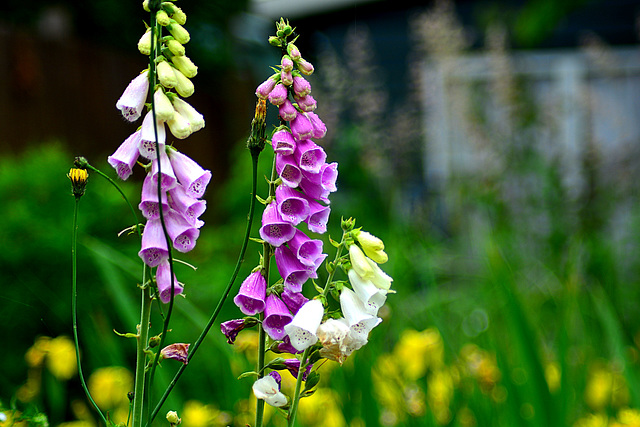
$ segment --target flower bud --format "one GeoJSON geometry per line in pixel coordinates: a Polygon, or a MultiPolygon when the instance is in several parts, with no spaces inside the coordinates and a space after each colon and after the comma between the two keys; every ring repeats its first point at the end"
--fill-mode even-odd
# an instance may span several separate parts
{"type": "Polygon", "coordinates": [[[171,60],[178,70],[182,72],[186,77],[191,78],[196,76],[198,67],[191,61],[191,59],[186,56],[175,56],[171,58],[171,60]]]}
{"type": "Polygon", "coordinates": [[[266,99],[274,88],[276,84],[277,74],[271,76],[257,87],[256,92],[256,96],[261,99],[266,99]]]}
{"type": "Polygon", "coordinates": [[[167,121],[172,119],[175,112],[174,108],[169,99],[164,92],[162,88],[159,87],[154,94],[155,111],[157,120],[160,121],[167,121]]]}
{"type": "Polygon", "coordinates": [[[349,247],[349,254],[351,263],[353,268],[360,277],[365,280],[372,279],[374,275],[374,271],[361,249],[356,245],[354,244],[349,247]]]}
{"type": "Polygon", "coordinates": [[[85,192],[86,185],[88,178],[88,172],[84,169],[72,168],[67,176],[71,180],[72,186],[72,192],[76,199],[79,199],[85,192]]]}
{"type": "Polygon", "coordinates": [[[270,36],[268,40],[269,44],[275,47],[280,47],[282,46],[282,42],[281,41],[278,37],[274,36],[270,36]]]}
{"type": "Polygon", "coordinates": [[[192,132],[190,124],[188,120],[178,112],[174,112],[173,117],[169,120],[167,120],[167,124],[171,132],[176,138],[180,139],[184,139],[188,137],[192,132]]]}
{"type": "Polygon", "coordinates": [[[143,0],[142,4],[143,8],[144,11],[149,12],[150,12],[149,4],[149,0],[143,0]]]}
{"type": "Polygon", "coordinates": [[[178,425],[181,423],[181,419],[178,416],[177,412],[175,411],[169,411],[166,416],[167,421],[172,425],[178,425]]]}
{"type": "Polygon", "coordinates": [[[142,36],[139,40],[138,45],[138,49],[142,54],[146,55],[150,55],[151,47],[151,32],[149,28],[142,36]]]}
{"type": "Polygon", "coordinates": [[[187,17],[186,15],[180,7],[173,5],[172,17],[178,24],[183,25],[186,23],[187,17]]]}
{"type": "Polygon", "coordinates": [[[161,61],[157,64],[156,69],[159,81],[164,87],[168,88],[172,88],[176,86],[178,82],[172,66],[168,62],[164,61],[161,61]]]}
{"type": "Polygon", "coordinates": [[[184,45],[189,42],[190,36],[187,30],[179,24],[176,20],[172,20],[172,22],[166,27],[173,37],[180,43],[184,45]]]}
{"type": "Polygon", "coordinates": [[[293,77],[291,71],[287,72],[283,69],[282,71],[281,69],[281,82],[286,86],[291,86],[293,83],[293,77]]]}
{"type": "Polygon", "coordinates": [[[194,93],[194,86],[192,82],[179,70],[175,70],[174,73],[177,82],[175,88],[179,95],[186,98],[190,96],[194,93]]]}
{"type": "Polygon", "coordinates": [[[288,55],[284,55],[281,60],[281,68],[286,72],[290,72],[293,70],[293,66],[294,64],[292,59],[288,55]]]}
{"type": "Polygon", "coordinates": [[[297,62],[296,60],[297,66],[298,68],[301,73],[306,75],[310,75],[314,72],[314,68],[312,64],[302,58],[300,58],[297,62]]]}
{"type": "Polygon", "coordinates": [[[293,43],[289,43],[287,47],[287,52],[291,59],[297,62],[300,58],[301,60],[301,55],[299,50],[293,43]]]}
{"type": "Polygon", "coordinates": [[[175,39],[171,39],[166,42],[168,48],[170,52],[177,56],[181,56],[185,55],[185,49],[183,45],[176,40],[175,39]]]}
{"type": "Polygon", "coordinates": [[[192,133],[201,129],[205,126],[205,122],[203,116],[194,108],[190,104],[176,96],[177,97],[173,97],[173,106],[176,112],[183,116],[189,122],[192,133]]]}
{"type": "Polygon", "coordinates": [[[156,19],[158,23],[162,26],[166,26],[170,24],[170,19],[167,13],[163,10],[159,10],[156,14],[156,19]]]}

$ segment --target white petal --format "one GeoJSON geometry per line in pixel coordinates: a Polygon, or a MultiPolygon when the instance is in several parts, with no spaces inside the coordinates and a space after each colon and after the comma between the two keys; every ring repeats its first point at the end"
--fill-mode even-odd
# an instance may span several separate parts
{"type": "Polygon", "coordinates": [[[352,269],[348,271],[348,276],[353,289],[358,297],[362,302],[367,312],[372,315],[377,315],[378,310],[385,304],[387,291],[383,289],[380,289],[373,284],[370,280],[364,280],[357,274],[355,270],[352,269]]]}
{"type": "Polygon", "coordinates": [[[340,298],[340,303],[342,312],[351,327],[358,324],[358,328],[362,328],[368,332],[382,320],[368,313],[362,302],[352,290],[347,288],[344,288],[341,293],[340,298]]]}
{"type": "Polygon", "coordinates": [[[304,350],[317,342],[318,338],[316,332],[321,323],[324,312],[324,308],[320,300],[310,300],[301,307],[290,323],[284,327],[286,333],[289,335],[292,346],[300,351],[304,350]]]}

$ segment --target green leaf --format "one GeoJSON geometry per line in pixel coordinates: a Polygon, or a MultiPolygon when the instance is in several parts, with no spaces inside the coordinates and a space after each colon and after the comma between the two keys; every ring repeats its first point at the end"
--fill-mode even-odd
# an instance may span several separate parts
{"type": "Polygon", "coordinates": [[[320,375],[317,371],[313,371],[309,373],[309,374],[306,381],[305,382],[305,387],[303,391],[304,392],[311,389],[317,385],[320,379],[320,375]]]}

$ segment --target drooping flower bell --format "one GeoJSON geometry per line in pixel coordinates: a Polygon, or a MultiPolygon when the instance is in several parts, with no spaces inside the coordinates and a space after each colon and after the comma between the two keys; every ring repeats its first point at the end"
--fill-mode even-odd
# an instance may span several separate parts
{"type": "Polygon", "coordinates": [[[282,300],[276,294],[270,294],[267,298],[264,313],[264,319],[262,323],[262,326],[265,331],[273,340],[282,340],[286,334],[284,327],[290,322],[293,317],[282,300]]]}
{"type": "Polygon", "coordinates": [[[115,105],[121,112],[124,118],[131,122],[136,121],[141,116],[148,93],[149,85],[148,74],[148,70],[146,70],[131,81],[115,105]]]}
{"type": "Polygon", "coordinates": [[[183,293],[183,285],[177,281],[175,274],[171,275],[171,269],[168,261],[166,260],[160,263],[156,271],[156,282],[158,289],[159,298],[165,304],[170,302],[171,296],[171,287],[173,282],[173,292],[174,296],[183,293]]]}
{"type": "Polygon", "coordinates": [[[319,300],[315,299],[309,301],[301,307],[290,323],[284,327],[287,334],[293,347],[300,351],[304,350],[317,342],[316,332],[321,323],[324,312],[323,303],[319,300]]]}
{"type": "Polygon", "coordinates": [[[234,299],[234,302],[245,315],[254,315],[263,312],[265,307],[266,291],[266,281],[261,271],[259,270],[250,274],[243,282],[238,293],[234,299]]]}
{"type": "Polygon", "coordinates": [[[128,137],[111,156],[108,157],[108,162],[116,171],[120,179],[125,180],[131,176],[133,169],[133,167],[136,163],[140,155],[139,150],[141,139],[141,131],[139,130],[128,137]]]}
{"type": "Polygon", "coordinates": [[[275,371],[274,371],[255,382],[252,387],[254,394],[257,399],[263,400],[268,404],[275,407],[279,407],[284,406],[287,402],[287,398],[280,390],[280,386],[281,376],[275,371]]]}

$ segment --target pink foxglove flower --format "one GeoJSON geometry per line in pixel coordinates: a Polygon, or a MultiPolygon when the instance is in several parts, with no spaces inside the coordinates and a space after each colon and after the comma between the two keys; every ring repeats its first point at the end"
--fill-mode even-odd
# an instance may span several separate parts
{"type": "Polygon", "coordinates": [[[298,112],[289,99],[285,99],[285,100],[279,107],[279,115],[281,119],[287,121],[291,121],[295,119],[298,113],[298,112]]]}
{"type": "Polygon", "coordinates": [[[302,293],[298,292],[294,292],[288,289],[284,289],[284,290],[281,294],[281,298],[282,300],[293,315],[295,316],[299,310],[309,299],[305,297],[302,293]]]}
{"type": "Polygon", "coordinates": [[[203,169],[200,165],[187,156],[175,150],[170,150],[169,157],[174,171],[178,180],[183,186],[187,194],[191,197],[198,198],[202,197],[211,178],[211,172],[203,169]]]}
{"type": "Polygon", "coordinates": [[[322,139],[326,134],[327,130],[326,126],[318,116],[315,112],[310,112],[305,114],[309,119],[312,125],[313,131],[313,138],[322,139]]]}
{"type": "Polygon", "coordinates": [[[301,170],[315,174],[319,173],[326,160],[326,154],[322,148],[309,139],[297,140],[296,149],[294,153],[294,157],[301,170]]]}
{"type": "Polygon", "coordinates": [[[272,137],[272,146],[275,152],[278,154],[286,156],[293,154],[296,147],[296,144],[291,133],[284,129],[275,132],[272,137]]]}
{"type": "Polygon", "coordinates": [[[301,194],[301,193],[285,185],[279,185],[276,190],[276,203],[277,209],[283,219],[295,226],[296,225],[308,218],[310,211],[308,202],[301,194]]]}
{"type": "MultiPolygon", "coordinates": [[[[156,272],[156,281],[160,300],[165,304],[170,302],[171,294],[171,281],[172,279],[170,266],[168,261],[163,261],[158,266],[156,272]]],[[[183,285],[177,281],[175,274],[173,276],[174,296],[183,293],[183,285]]]]}
{"type": "Polygon", "coordinates": [[[279,297],[274,294],[270,294],[267,298],[264,313],[264,319],[262,323],[262,326],[265,332],[274,340],[282,340],[286,334],[284,327],[289,323],[293,317],[285,305],[279,297]]]}
{"type": "Polygon", "coordinates": [[[296,76],[293,80],[293,89],[295,96],[300,97],[308,96],[311,92],[311,85],[307,80],[300,76],[296,76]]]}
{"type": "Polygon", "coordinates": [[[285,100],[287,99],[288,93],[287,89],[284,84],[278,83],[270,93],[269,92],[268,98],[270,102],[274,105],[278,106],[284,103],[285,100]]]}
{"type": "Polygon", "coordinates": [[[236,339],[239,332],[248,327],[251,326],[246,319],[232,319],[221,324],[221,330],[227,339],[227,343],[232,344],[234,343],[236,339]]]}
{"type": "Polygon", "coordinates": [[[309,217],[305,221],[307,224],[310,231],[322,234],[326,232],[327,226],[328,221],[330,213],[330,207],[323,205],[317,201],[307,196],[306,197],[309,203],[310,211],[309,217]]]}
{"type": "Polygon", "coordinates": [[[178,184],[169,191],[169,205],[174,209],[183,215],[183,216],[191,225],[196,225],[199,217],[203,214],[206,209],[206,201],[204,200],[194,198],[186,194],[183,184],[178,184]]]}
{"type": "MultiPolygon", "coordinates": [[[[252,385],[253,392],[257,399],[263,400],[268,404],[275,407],[280,407],[287,404],[287,398],[284,394],[280,392],[280,385],[273,374],[277,374],[277,372],[274,371],[258,380],[252,385]]],[[[278,375],[278,379],[281,377],[278,375]]]]}
{"type": "Polygon", "coordinates": [[[139,147],[141,139],[141,132],[138,130],[127,138],[113,154],[108,157],[108,162],[117,172],[120,179],[125,180],[132,174],[132,170],[139,157],[139,147]]]}
{"type": "Polygon", "coordinates": [[[297,66],[299,71],[303,74],[308,76],[309,75],[313,74],[314,70],[314,69],[313,65],[301,57],[296,63],[297,66]]]}
{"type": "MultiPolygon", "coordinates": [[[[158,219],[160,216],[160,207],[158,201],[157,185],[150,174],[148,174],[143,182],[142,189],[141,202],[138,206],[143,216],[149,220],[152,219],[158,219]]],[[[162,192],[162,206],[163,212],[167,212],[169,207],[167,201],[166,192],[162,192]]]]}
{"type": "Polygon", "coordinates": [[[278,174],[282,180],[283,184],[292,188],[297,188],[303,177],[302,172],[298,166],[293,155],[287,156],[280,155],[276,154],[276,170],[278,174]]]}
{"type": "Polygon", "coordinates": [[[148,74],[148,70],[146,70],[131,81],[118,101],[117,101],[116,106],[127,120],[131,122],[136,121],[141,116],[148,93],[149,85],[148,74]]]}
{"type": "Polygon", "coordinates": [[[298,313],[294,317],[291,322],[284,327],[285,331],[289,337],[293,347],[300,351],[304,350],[317,342],[316,332],[322,320],[324,313],[324,308],[322,302],[314,299],[309,301],[299,309],[298,313]]]}
{"type": "Polygon", "coordinates": [[[290,124],[290,128],[294,138],[298,141],[310,138],[314,135],[314,129],[309,118],[304,114],[298,114],[294,120],[290,124]]]}
{"type": "Polygon", "coordinates": [[[168,259],[168,250],[166,241],[159,218],[158,220],[149,220],[146,224],[142,236],[141,249],[138,254],[149,267],[156,267],[162,262],[168,259]]]}
{"type": "Polygon", "coordinates": [[[310,174],[303,174],[303,176],[299,183],[299,187],[308,198],[322,201],[325,203],[330,203],[329,198],[331,191],[322,186],[322,184],[317,180],[311,181],[306,177],[310,174]]]}
{"type": "Polygon", "coordinates": [[[286,86],[291,86],[293,83],[293,76],[291,71],[286,72],[283,68],[281,71],[281,82],[286,86]]]}
{"type": "Polygon", "coordinates": [[[141,155],[147,159],[152,160],[156,158],[156,142],[155,129],[157,129],[158,142],[162,150],[166,140],[166,132],[164,123],[160,121],[156,121],[156,126],[154,130],[153,116],[152,112],[148,112],[143,120],[141,131],[141,140],[139,150],[141,155]]]}
{"type": "Polygon", "coordinates": [[[303,284],[311,277],[315,275],[315,264],[313,267],[309,267],[301,263],[293,252],[285,245],[275,248],[275,258],[279,274],[284,280],[284,288],[293,292],[301,292],[303,284]]]}
{"type": "Polygon", "coordinates": [[[287,48],[287,52],[289,56],[293,61],[297,61],[301,58],[301,54],[299,50],[294,44],[295,43],[288,43],[287,48]]]}
{"type": "Polygon", "coordinates": [[[186,365],[188,362],[188,351],[191,344],[185,343],[175,343],[169,345],[162,349],[160,355],[162,359],[173,359],[181,362],[186,365]]]}
{"type": "Polygon", "coordinates": [[[293,69],[294,63],[292,59],[287,55],[283,55],[282,59],[281,60],[281,69],[287,72],[291,72],[293,69]]]}
{"type": "Polygon", "coordinates": [[[245,315],[254,315],[263,312],[265,307],[266,291],[266,281],[260,270],[258,270],[250,274],[241,285],[238,293],[234,299],[234,302],[245,315]]]}
{"type": "Polygon", "coordinates": [[[272,202],[264,210],[262,218],[262,226],[259,232],[262,239],[273,246],[278,247],[290,240],[293,236],[295,232],[295,227],[289,222],[285,221],[279,213],[277,209],[276,203],[272,202]]]}
{"type": "Polygon", "coordinates": [[[288,243],[289,247],[301,263],[308,267],[315,267],[317,258],[322,255],[323,243],[321,240],[310,239],[305,233],[297,229],[294,236],[288,243]]]}
{"type": "MultiPolygon", "coordinates": [[[[283,362],[286,368],[291,374],[295,378],[297,378],[300,370],[301,361],[297,359],[285,359],[283,362]]],[[[303,381],[306,381],[309,373],[314,365],[310,364],[306,367],[302,377],[303,381]]]]}
{"type": "Polygon", "coordinates": [[[294,348],[291,344],[288,336],[285,336],[282,341],[275,347],[272,347],[272,351],[275,353],[285,353],[294,354],[301,353],[301,352],[294,348]]]}
{"type": "Polygon", "coordinates": [[[156,186],[159,178],[160,179],[161,191],[168,191],[173,188],[178,184],[177,179],[168,156],[165,149],[165,146],[161,146],[161,150],[159,154],[159,162],[160,168],[158,168],[158,160],[154,159],[152,160],[150,173],[152,178],[152,181],[156,186]],[[160,177],[158,176],[160,171],[160,177]]]}
{"type": "Polygon", "coordinates": [[[309,113],[309,112],[313,112],[317,107],[317,101],[310,95],[306,95],[308,96],[300,97],[296,98],[297,103],[299,108],[303,111],[309,113]]]}
{"type": "Polygon", "coordinates": [[[257,87],[256,92],[256,96],[260,99],[267,99],[269,95],[274,88],[276,84],[276,78],[273,76],[271,76],[257,87]]]}
{"type": "Polygon", "coordinates": [[[195,247],[197,238],[199,237],[200,231],[198,227],[202,225],[202,223],[200,223],[195,226],[191,224],[179,213],[174,210],[170,210],[165,217],[165,223],[167,231],[175,249],[183,253],[189,252],[195,247]]]}
{"type": "Polygon", "coordinates": [[[330,164],[324,163],[317,174],[309,173],[304,173],[304,176],[308,181],[316,186],[320,186],[324,191],[333,192],[337,191],[336,181],[338,176],[337,164],[338,163],[334,162],[330,164]]]}

